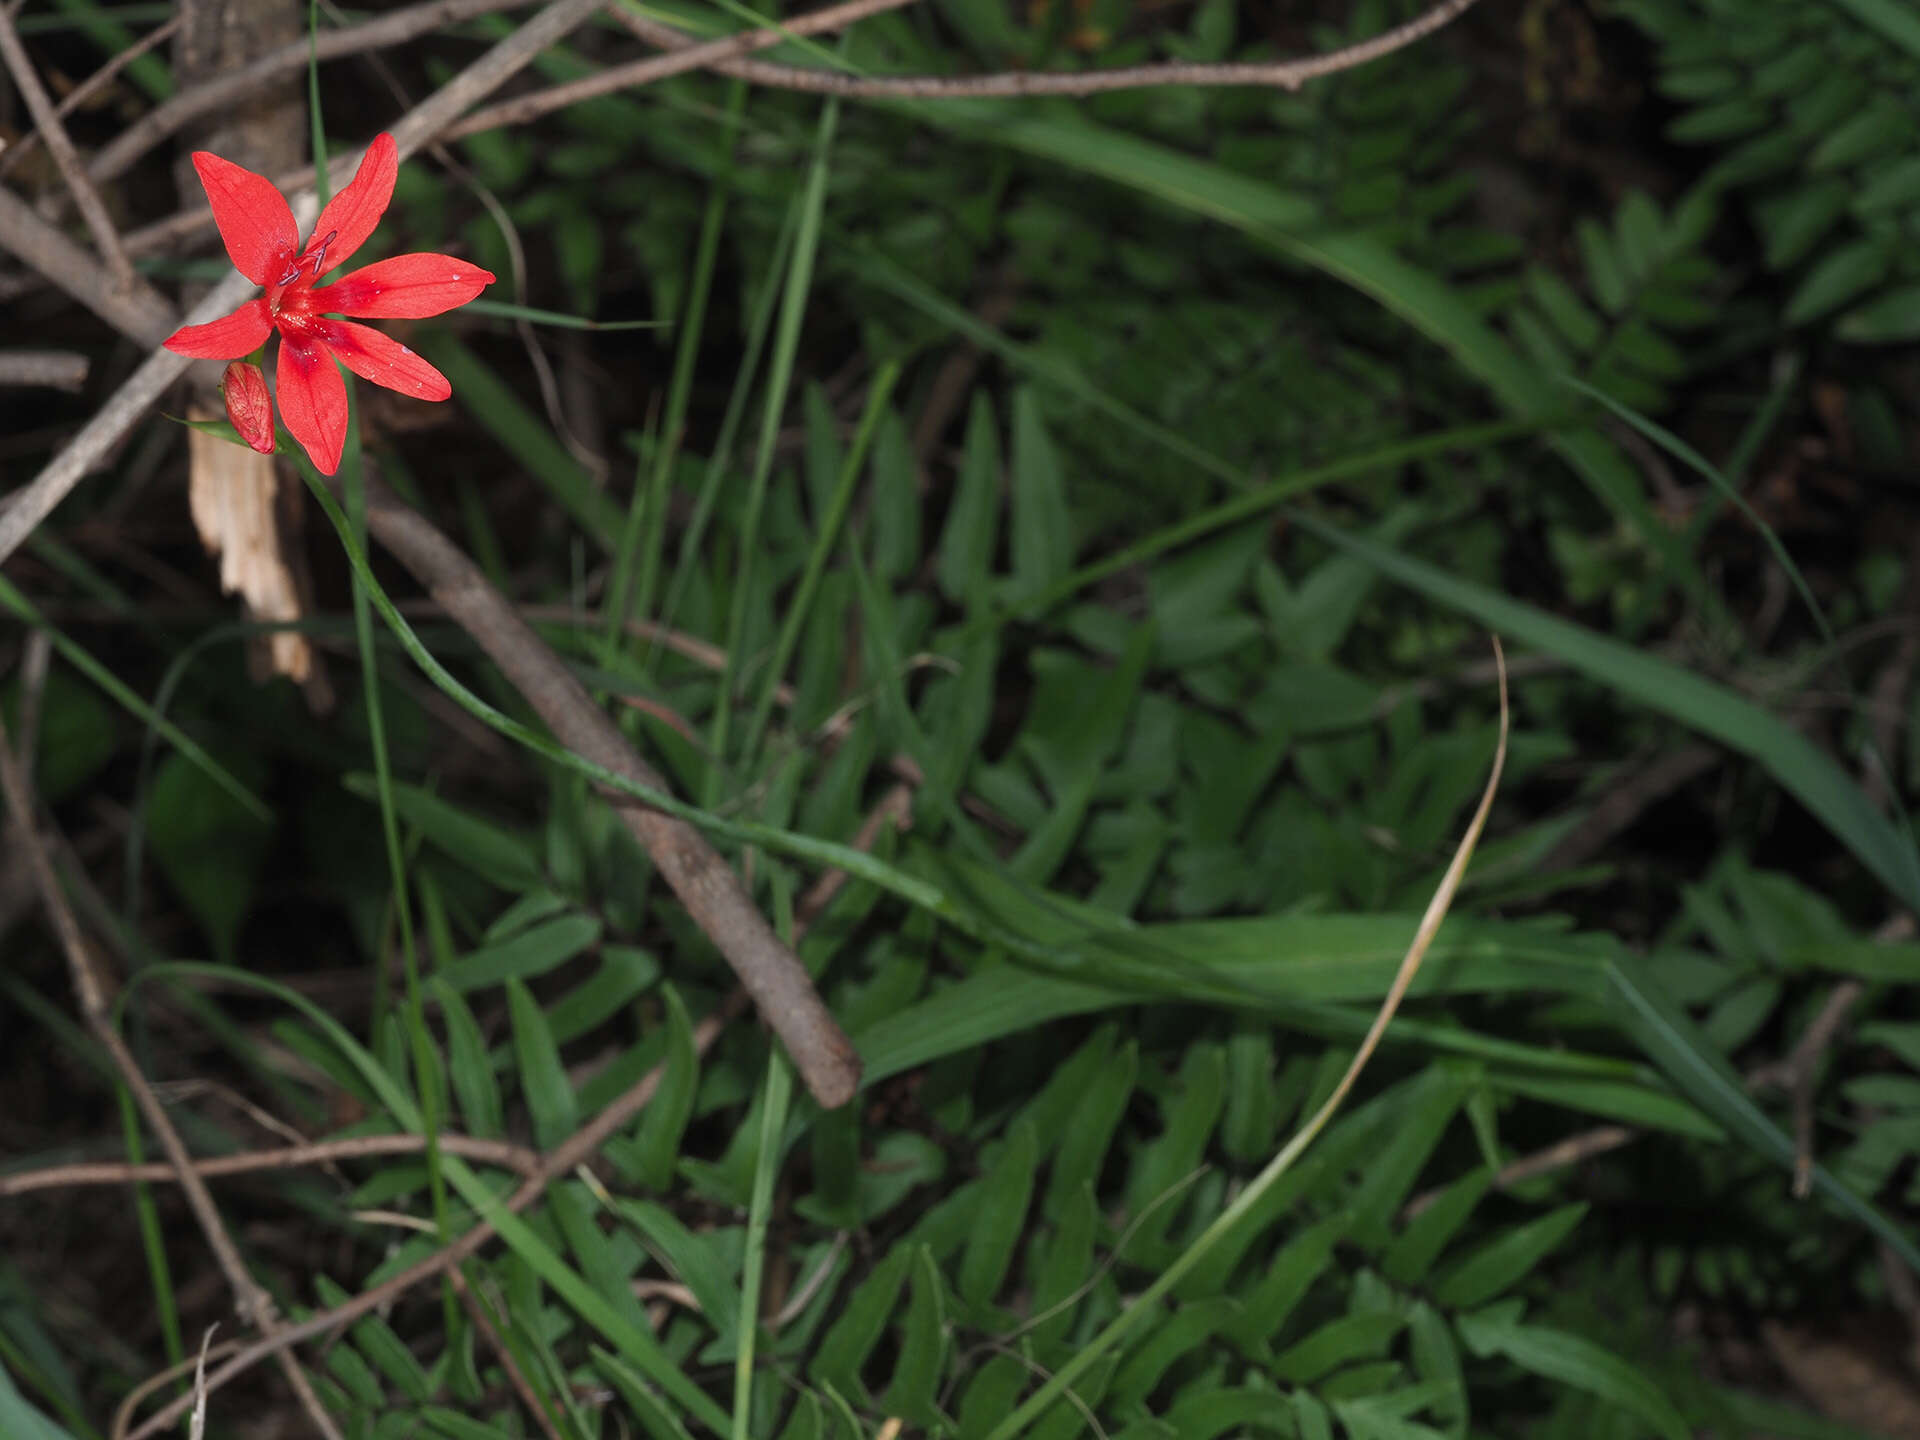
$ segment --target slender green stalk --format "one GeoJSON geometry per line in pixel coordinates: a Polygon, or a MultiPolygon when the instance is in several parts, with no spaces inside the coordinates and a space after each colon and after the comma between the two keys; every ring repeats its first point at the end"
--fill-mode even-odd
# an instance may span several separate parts
{"type": "Polygon", "coordinates": [[[786,214],[767,274],[758,291],[750,318],[746,344],[711,455],[708,459],[692,515],[678,546],[679,558],[659,617],[662,625],[671,625],[697,566],[701,545],[717,500],[719,488],[731,464],[733,450],[771,327],[781,289],[779,282],[798,231],[803,195],[795,194],[786,214]]]}
{"type": "MultiPolygon", "coordinates": [[[[182,1365],[185,1355],[180,1326],[177,1300],[165,1248],[164,1236],[150,1185],[142,1181],[133,1185],[133,1201],[151,1282],[151,1289],[169,1366],[182,1365]]],[[[131,1094],[116,1076],[115,1085],[121,1116],[128,1163],[137,1165],[145,1161],[141,1121],[131,1094]]]]}
{"type": "Polygon", "coordinates": [[[901,369],[897,362],[889,361],[881,368],[870,389],[867,404],[811,550],[801,581],[786,608],[782,628],[742,749],[750,762],[759,745],[770,717],[782,676],[796,649],[800,633],[851,503],[871,442],[901,369]]]}
{"type": "MultiPolygon", "coordinates": [[[[748,611],[754,591],[754,570],[762,509],[809,294],[822,223],[829,157],[839,112],[837,98],[830,97],[822,108],[793,255],[787,280],[767,385],[760,432],[745,513],[737,542],[739,559],[726,640],[726,663],[710,729],[709,751],[718,761],[728,755],[728,737],[748,611]]],[[[719,801],[720,768],[709,769],[705,799],[709,806],[719,801]]]]}
{"type": "Polygon", "coordinates": [[[780,1165],[782,1140],[793,1087],[791,1066],[776,1046],[770,1050],[766,1075],[742,1266],[739,1345],[735,1363],[732,1440],[751,1440],[751,1402],[754,1377],[759,1304],[774,1183],[780,1165]]]}
{"type": "MultiPolygon", "coordinates": [[[[730,144],[708,195],[680,325],[664,414],[645,493],[644,512],[654,519],[640,573],[633,606],[642,617],[651,613],[665,549],[665,519],[674,470],[680,451],[700,344],[727,211],[734,152],[730,144]]],[[[643,512],[637,476],[636,492],[618,557],[606,615],[606,664],[623,643],[625,623],[629,615],[628,588],[633,575],[628,562],[637,547],[637,529],[643,512]]],[[[740,81],[730,85],[728,115],[737,120],[744,112],[749,87],[740,81]]]]}

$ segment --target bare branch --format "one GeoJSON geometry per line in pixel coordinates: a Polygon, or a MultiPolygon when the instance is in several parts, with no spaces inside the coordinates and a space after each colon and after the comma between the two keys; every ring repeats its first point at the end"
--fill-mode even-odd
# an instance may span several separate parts
{"type": "MultiPolygon", "coordinates": [[[[274,1341],[258,1343],[241,1352],[207,1380],[207,1390],[216,1389],[288,1345],[331,1332],[391,1302],[407,1290],[452,1268],[479,1251],[495,1233],[492,1224],[483,1221],[439,1252],[335,1308],[282,1331],[274,1341]]],[[[664,1064],[657,1066],[544,1159],[534,1174],[505,1201],[508,1210],[517,1214],[539,1198],[547,1184],[586,1161],[650,1102],[664,1075],[664,1064]]],[[[731,1020],[746,1009],[744,991],[735,991],[717,1012],[694,1026],[693,1045],[696,1055],[704,1056],[731,1020]]],[[[795,923],[796,941],[831,897],[827,890],[838,871],[825,873],[807,894],[795,923]]],[[[889,817],[899,820],[900,804],[891,791],[864,823],[854,843],[864,849],[875,840],[889,817]]],[[[175,1422],[191,1403],[191,1397],[180,1397],[145,1421],[127,1440],[146,1440],[175,1422]]]]}
{"type": "MultiPolygon", "coordinates": [[[[181,26],[184,16],[176,14],[133,44],[113,55],[85,80],[68,92],[54,109],[54,115],[62,120],[108,85],[127,65],[169,39],[181,26]]],[[[0,152],[0,178],[4,178],[33,148],[41,135],[36,128],[0,152]]]]}
{"type": "MultiPolygon", "coordinates": [[[[195,119],[253,95],[263,84],[304,68],[309,63],[309,40],[303,36],[207,83],[182,92],[148,112],[97,153],[87,171],[98,184],[127,172],[140,158],[195,119]]],[[[400,44],[457,22],[526,5],[530,0],[431,0],[355,26],[323,32],[312,43],[312,52],[323,62],[400,44]]]]}
{"type": "MultiPolygon", "coordinates": [[[[647,84],[694,69],[721,68],[735,57],[780,45],[790,39],[840,29],[875,14],[902,7],[912,0],[848,0],[789,20],[778,27],[753,30],[696,44],[677,31],[672,31],[674,48],[669,54],[611,68],[581,80],[543,90],[481,110],[448,129],[440,138],[453,139],[507,125],[521,124],[579,101],[647,84]]],[[[633,16],[618,4],[614,8],[623,23],[633,24],[633,16]]]]}
{"type": "Polygon", "coordinates": [[[0,56],[12,76],[99,251],[119,290],[131,291],[137,280],[99,193],[83,169],[81,160],[20,40],[8,10],[0,6],[0,56]]]}
{"type": "MultiPolygon", "coordinates": [[[[761,85],[857,98],[960,99],[1078,96],[1157,86],[1205,87],[1258,86],[1295,90],[1310,81],[1369,63],[1414,43],[1446,25],[1470,8],[1477,0],[1441,0],[1431,10],[1380,35],[1326,54],[1283,61],[1231,63],[1171,62],[1075,72],[1009,72],[980,76],[862,76],[733,58],[701,63],[719,73],[761,85]]],[[[660,79],[659,57],[627,65],[493,107],[463,121],[453,134],[463,135],[485,127],[481,120],[496,117],[494,124],[519,123],[577,101],[660,79]]],[[[696,48],[682,32],[622,5],[612,13],[637,36],[669,49],[675,59],[692,54],[696,48]]],[[[796,21],[785,26],[788,35],[808,34],[796,21]]]]}
{"type": "MultiPolygon", "coordinates": [[[[858,1056],[817,994],[801,962],[774,933],[735,873],[693,825],[619,796],[618,812],[692,917],[720,951],[788,1051],[805,1083],[824,1107],[845,1104],[857,1090],[860,1068],[858,1056]]],[[[416,577],[448,614],[475,639],[566,748],[605,769],[659,791],[669,784],[644,762],[561,659],[461,549],[382,484],[368,484],[366,514],[369,533],[416,577]]]]}
{"type": "Polygon", "coordinates": [[[33,386],[75,391],[83,388],[91,365],[85,355],[63,351],[19,349],[0,351],[0,386],[18,387],[33,386]]]}
{"type": "MultiPolygon", "coordinates": [[[[0,720],[0,788],[52,927],[66,957],[79,1010],[168,1157],[198,1223],[233,1294],[241,1320],[256,1327],[268,1342],[278,1337],[278,1319],[270,1295],[251,1277],[177,1131],[116,1027],[102,981],[34,823],[27,781],[9,744],[4,720],[0,720]]],[[[293,1356],[283,1348],[276,1352],[281,1368],[310,1417],[327,1440],[343,1440],[293,1356]]]]}
{"type": "MultiPolygon", "coordinates": [[[[417,1285],[442,1274],[478,1252],[497,1231],[484,1219],[440,1250],[336,1307],[282,1328],[275,1337],[246,1346],[206,1379],[209,1394],[259,1363],[300,1342],[330,1333],[388,1304],[417,1285]]],[[[519,1213],[540,1197],[553,1179],[570,1172],[650,1102],[664,1076],[665,1064],[656,1067],[543,1160],[541,1167],[503,1202],[510,1213],[519,1213]]],[[[152,1415],[130,1434],[127,1440],[144,1440],[169,1428],[190,1408],[192,1396],[180,1396],[152,1415]]],[[[710,1049],[734,1011],[730,1006],[697,1024],[693,1037],[696,1056],[710,1049]]]]}
{"type": "MultiPolygon", "coordinates": [[[[377,1156],[421,1153],[428,1145],[425,1135],[395,1133],[307,1143],[276,1149],[196,1159],[191,1162],[192,1172],[204,1179],[307,1167],[377,1156]]],[[[178,1182],[180,1173],[170,1164],[153,1163],[101,1162],[57,1165],[0,1176],[0,1198],[48,1189],[141,1182],[159,1183],[178,1182]]],[[[538,1153],[510,1143],[460,1135],[439,1134],[435,1142],[441,1151],[524,1175],[534,1173],[540,1162],[538,1153]]]]}
{"type": "Polygon", "coordinates": [[[157,345],[174,329],[172,308],[163,296],[136,275],[124,287],[97,261],[45,220],[8,188],[0,187],[0,248],[10,252],[116,328],[144,344],[157,345]]]}

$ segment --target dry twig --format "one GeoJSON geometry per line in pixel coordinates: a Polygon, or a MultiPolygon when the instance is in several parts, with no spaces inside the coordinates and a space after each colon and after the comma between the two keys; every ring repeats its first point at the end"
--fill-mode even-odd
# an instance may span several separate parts
{"type": "Polygon", "coordinates": [[[562,1440],[561,1434],[494,1323],[481,1297],[473,1291],[460,1268],[456,1266],[447,1271],[447,1277],[475,1326],[484,1336],[525,1409],[530,1412],[547,1440],[562,1440]]]}
{"type": "MultiPolygon", "coordinates": [[[[144,345],[157,346],[173,331],[175,320],[172,306],[146,282],[133,275],[127,285],[119,284],[103,266],[7,188],[0,186],[0,246],[113,326],[144,345]]],[[[182,369],[189,362],[173,357],[182,369]]],[[[10,550],[0,547],[0,560],[10,550]]]]}
{"type": "MultiPolygon", "coordinates": [[[[1209,63],[1180,61],[1072,72],[1012,71],[980,76],[857,76],[765,62],[731,59],[707,64],[719,73],[760,85],[856,98],[958,99],[1084,96],[1121,90],[1163,86],[1196,87],[1259,86],[1295,90],[1315,79],[1362,66],[1426,37],[1470,9],[1476,0],[1441,0],[1429,11],[1380,35],[1323,55],[1271,62],[1209,63]]],[[[690,42],[682,32],[623,5],[615,5],[611,13],[638,36],[678,54],[689,53],[690,42]]],[[[621,73],[640,75],[628,84],[646,83],[658,76],[647,73],[645,61],[613,69],[572,86],[598,86],[621,73]]],[[[525,98],[531,102],[573,87],[563,86],[525,98]]],[[[614,85],[578,93],[601,94],[624,86],[614,85]]],[[[793,24],[788,33],[806,34],[793,24]]],[[[557,106],[543,104],[538,113],[557,106]]]]}
{"type": "MultiPolygon", "coordinates": [[[[148,152],[196,119],[254,95],[264,84],[305,69],[310,59],[309,39],[305,35],[211,81],[183,91],[147,112],[97,153],[87,171],[100,184],[124,174],[148,152]]],[[[528,4],[530,0],[430,0],[351,27],[321,32],[312,42],[312,54],[324,61],[397,46],[455,23],[528,4]]]]}
{"type": "MultiPolygon", "coordinates": [[[[172,37],[182,24],[183,16],[176,14],[134,43],[112,56],[91,75],[64,96],[53,112],[56,118],[62,119],[85,103],[107,85],[129,64],[172,37]]],[[[41,137],[36,128],[0,152],[0,179],[4,179],[41,137]]]]}
{"type": "Polygon", "coordinates": [[[88,358],[80,353],[53,350],[14,349],[0,351],[0,387],[44,387],[76,392],[83,388],[90,368],[88,358]]]}
{"type": "Polygon", "coordinates": [[[1785,1090],[1789,1096],[1795,1142],[1795,1158],[1792,1187],[1795,1198],[1805,1199],[1811,1192],[1813,1158],[1814,1098],[1819,1068],[1866,987],[1861,981],[1849,979],[1837,984],[1816,1016],[1786,1058],[1753,1071],[1747,1078],[1748,1089],[1771,1087],[1785,1090]]]}
{"type": "MultiPolygon", "coordinates": [[[[34,823],[27,782],[11,749],[4,720],[0,720],[0,786],[50,922],[66,957],[79,1011],[110,1059],[171,1163],[198,1223],[233,1294],[242,1321],[256,1327],[269,1342],[278,1334],[278,1319],[270,1296],[250,1275],[168,1115],[116,1028],[105,989],[34,823]]],[[[330,1440],[342,1440],[296,1360],[285,1348],[276,1352],[283,1372],[318,1430],[330,1440]]]]}
{"type": "MultiPolygon", "coordinates": [[[[331,1332],[389,1303],[412,1287],[441,1274],[478,1252],[496,1232],[490,1221],[482,1220],[440,1251],[339,1306],[284,1329],[272,1342],[259,1342],[237,1354],[208,1379],[207,1390],[216,1389],[288,1345],[331,1332]]],[[[585,1162],[649,1103],[664,1076],[664,1064],[657,1066],[541,1160],[537,1169],[504,1203],[508,1212],[519,1213],[541,1196],[549,1183],[585,1162]]],[[[736,990],[718,1010],[695,1026],[692,1043],[696,1056],[704,1056],[730,1022],[747,1008],[744,993],[736,990]]],[[[183,1396],[152,1416],[125,1440],[146,1440],[175,1422],[191,1402],[183,1396]]],[[[860,830],[860,839],[876,840],[879,828],[870,817],[860,830]]],[[[802,905],[814,899],[834,872],[827,873],[812,887],[802,905]]],[[[805,921],[795,920],[795,943],[806,930],[805,921]]],[[[888,810],[891,796],[881,802],[880,813],[888,810]]],[[[818,903],[808,913],[818,913],[818,903]]]]}
{"type": "MultiPolygon", "coordinates": [[[[191,1171],[203,1179],[334,1164],[338,1161],[423,1152],[428,1140],[418,1133],[352,1137],[192,1160],[191,1171]]],[[[83,1162],[49,1166],[0,1176],[0,1198],[56,1188],[144,1182],[168,1183],[179,1180],[179,1170],[167,1163],[83,1162]]],[[[524,1175],[535,1173],[541,1159],[537,1152],[505,1142],[452,1134],[440,1134],[435,1142],[441,1151],[524,1175]]]]}
{"type": "MultiPolygon", "coordinates": [[[[859,1058],[820,999],[800,962],[774,933],[736,875],[693,825],[619,796],[620,815],[692,917],[722,953],[788,1051],[809,1089],[824,1106],[842,1105],[856,1092],[859,1058]]],[[[461,549],[381,484],[367,486],[366,517],[369,532],[482,647],[568,749],[599,766],[655,790],[667,790],[667,782],[645,763],[564,663],[461,549]]]]}
{"type": "Polygon", "coordinates": [[[130,292],[138,282],[101,197],[82,166],[81,160],[20,40],[9,12],[0,6],[0,56],[10,73],[87,227],[117,289],[130,292]]]}

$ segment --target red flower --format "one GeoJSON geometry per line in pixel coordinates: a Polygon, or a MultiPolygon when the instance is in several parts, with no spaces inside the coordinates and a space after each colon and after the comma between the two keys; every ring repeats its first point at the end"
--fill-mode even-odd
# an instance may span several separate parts
{"type": "MultiPolygon", "coordinates": [[[[316,289],[321,273],[347,260],[372,233],[390,201],[397,171],[397,150],[391,135],[382,132],[371,144],[354,178],[325,207],[303,248],[288,203],[266,178],[203,150],[192,155],[231,261],[266,293],[209,325],[183,327],[164,343],[170,351],[195,358],[232,359],[252,353],[277,329],[281,338],[276,375],[280,409],[288,429],[322,473],[335,474],[345,441],[348,413],[345,385],[332,361],[336,359],[363,379],[428,401],[448,399],[452,386],[436,368],[388,336],[369,327],[327,317],[328,312],[371,318],[418,318],[438,315],[473,299],[496,278],[490,272],[452,257],[428,253],[407,254],[374,263],[316,289]]],[[[236,419],[236,426],[253,444],[259,425],[250,431],[236,419]]]]}
{"type": "Polygon", "coordinates": [[[260,367],[249,362],[235,361],[227,366],[223,379],[222,389],[230,420],[241,437],[256,452],[271,455],[276,447],[270,396],[260,367]]]}

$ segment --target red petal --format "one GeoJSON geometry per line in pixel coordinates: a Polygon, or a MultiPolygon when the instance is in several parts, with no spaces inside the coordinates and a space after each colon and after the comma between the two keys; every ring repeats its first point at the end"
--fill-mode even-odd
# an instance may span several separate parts
{"type": "Polygon", "coordinates": [[[348,425],[348,406],[345,385],[325,346],[313,338],[283,336],[277,366],[278,394],[281,414],[289,430],[321,473],[331,475],[337,471],[348,425]]]}
{"type": "Polygon", "coordinates": [[[243,440],[257,453],[272,454],[275,447],[271,402],[263,374],[257,365],[236,361],[227,367],[223,380],[223,392],[230,420],[243,440]]]}
{"type": "Polygon", "coordinates": [[[322,313],[335,313],[368,318],[421,318],[441,314],[473,299],[496,278],[492,273],[451,256],[429,253],[411,253],[376,262],[312,292],[312,310],[322,313]]]}
{"type": "Polygon", "coordinates": [[[368,381],[423,400],[440,401],[449,398],[452,386],[435,367],[389,336],[372,328],[343,321],[320,321],[316,327],[316,336],[348,370],[368,381]]]}
{"type": "Polygon", "coordinates": [[[313,239],[323,241],[330,235],[334,236],[326,245],[326,262],[329,269],[347,260],[372,233],[388,206],[397,176],[397,151],[392,135],[382,132],[371,143],[353,179],[325,207],[311,232],[313,239]]]}
{"type": "Polygon", "coordinates": [[[225,317],[206,324],[182,327],[164,342],[165,348],[177,354],[199,359],[234,359],[252,352],[265,342],[273,328],[266,302],[262,297],[245,303],[225,317]]]}
{"type": "Polygon", "coordinates": [[[191,157],[207,194],[223,243],[235,267],[256,285],[271,285],[284,273],[293,256],[299,236],[288,203],[267,178],[208,152],[198,151],[191,157]]]}

